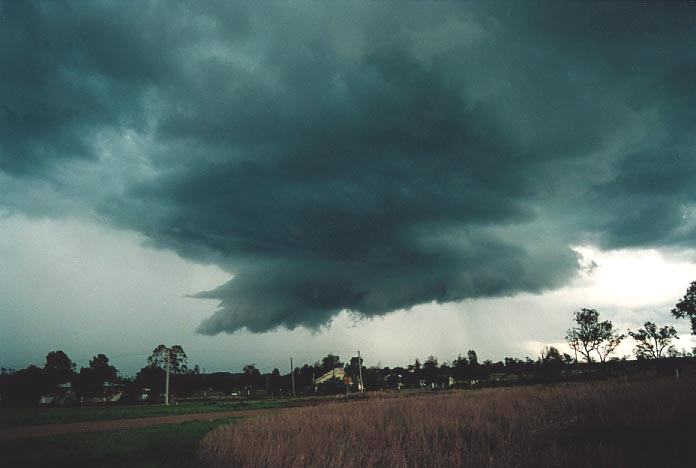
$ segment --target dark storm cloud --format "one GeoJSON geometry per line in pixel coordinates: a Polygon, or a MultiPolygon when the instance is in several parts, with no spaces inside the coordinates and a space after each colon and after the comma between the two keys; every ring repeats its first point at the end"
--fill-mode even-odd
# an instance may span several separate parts
{"type": "Polygon", "coordinates": [[[219,299],[221,308],[198,328],[205,335],[244,329],[259,332],[279,327],[320,326],[344,308],[369,317],[420,304],[539,291],[564,285],[580,267],[571,245],[588,241],[609,247],[693,245],[694,191],[688,178],[695,166],[692,112],[696,99],[691,77],[696,79],[693,6],[506,4],[263,4],[252,7],[222,4],[157,3],[124,5],[93,3],[9,3],[2,6],[2,87],[0,169],[12,179],[40,177],[62,186],[54,174],[88,167],[95,181],[79,201],[116,226],[143,232],[153,244],[197,261],[217,263],[235,276],[229,283],[196,296],[219,299]],[[117,170],[113,159],[130,161],[136,153],[139,166],[117,170]],[[134,135],[138,151],[122,142],[134,135]]]}

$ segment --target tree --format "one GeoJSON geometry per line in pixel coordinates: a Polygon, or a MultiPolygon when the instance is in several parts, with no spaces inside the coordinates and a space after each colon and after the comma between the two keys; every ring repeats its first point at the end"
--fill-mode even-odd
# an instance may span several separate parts
{"type": "Polygon", "coordinates": [[[504,357],[504,367],[506,372],[511,373],[519,374],[523,374],[525,370],[525,364],[524,360],[518,358],[512,357],[504,357]]]}
{"type": "Polygon", "coordinates": [[[475,350],[469,350],[467,353],[468,360],[471,367],[475,367],[478,365],[478,361],[477,354],[475,350]]]}
{"type": "Polygon", "coordinates": [[[147,358],[148,366],[153,367],[157,367],[161,369],[166,369],[167,358],[169,358],[170,372],[174,374],[182,374],[188,372],[187,361],[187,356],[181,345],[174,345],[170,347],[167,347],[163,344],[161,344],[153,350],[151,356],[147,358]]]}
{"type": "Polygon", "coordinates": [[[552,346],[550,347],[544,347],[541,351],[541,361],[545,363],[548,362],[552,362],[557,361],[562,362],[563,359],[558,349],[552,346]]]}
{"type": "Polygon", "coordinates": [[[438,367],[438,358],[432,355],[430,355],[426,360],[423,365],[423,370],[430,369],[437,369],[438,367]]]}
{"type": "Polygon", "coordinates": [[[109,360],[107,356],[103,354],[99,354],[89,361],[89,367],[82,367],[75,381],[75,389],[80,396],[89,398],[103,396],[104,394],[104,382],[115,383],[118,378],[118,372],[116,368],[109,364],[109,360]]]}
{"type": "Polygon", "coordinates": [[[75,370],[76,366],[67,355],[61,350],[57,351],[52,351],[47,354],[44,370],[49,386],[53,386],[70,381],[76,376],[75,370]]]}
{"type": "Polygon", "coordinates": [[[582,308],[581,310],[574,313],[574,320],[577,325],[569,329],[566,336],[566,340],[575,353],[580,353],[588,363],[593,360],[592,352],[596,352],[599,355],[600,361],[604,362],[608,356],[613,352],[623,339],[625,335],[614,333],[612,321],[607,320],[599,322],[599,313],[594,309],[582,308]]]}
{"type": "Polygon", "coordinates": [[[269,381],[270,388],[272,393],[275,394],[279,392],[282,387],[282,377],[278,368],[274,368],[271,373],[269,381]]]}
{"type": "Polygon", "coordinates": [[[345,370],[348,376],[355,382],[359,381],[360,375],[360,368],[363,367],[363,361],[362,357],[355,356],[351,358],[349,364],[345,365],[345,370]]]}
{"type": "Polygon", "coordinates": [[[669,354],[676,351],[671,342],[677,337],[677,333],[674,327],[670,326],[664,326],[658,329],[654,322],[646,321],[643,328],[638,329],[636,332],[630,331],[628,333],[637,343],[634,353],[638,358],[651,359],[660,359],[665,351],[669,354]]]}
{"type": "Polygon", "coordinates": [[[691,323],[692,334],[696,335],[696,281],[694,281],[689,286],[684,296],[674,307],[671,312],[675,318],[689,318],[691,323]]]}
{"type": "Polygon", "coordinates": [[[0,390],[2,397],[0,403],[4,406],[18,406],[16,407],[31,406],[37,404],[41,396],[43,382],[45,374],[41,369],[33,365],[31,365],[26,368],[4,376],[0,390]]]}
{"type": "Polygon", "coordinates": [[[432,355],[430,355],[425,361],[422,366],[422,370],[421,374],[423,378],[425,378],[427,382],[431,383],[436,381],[438,370],[438,358],[432,355]]]}
{"type": "Polygon", "coordinates": [[[101,381],[97,378],[93,369],[86,367],[82,367],[74,382],[74,389],[81,398],[88,398],[100,396],[103,396],[103,381],[101,381]]]}
{"type": "Polygon", "coordinates": [[[608,356],[614,352],[626,336],[625,334],[618,333],[614,331],[612,322],[608,321],[605,321],[600,323],[602,331],[603,340],[600,344],[597,350],[601,362],[605,362],[608,356]]]}
{"type": "Polygon", "coordinates": [[[544,347],[541,351],[541,356],[539,360],[539,368],[536,373],[538,377],[544,380],[555,380],[561,377],[564,359],[559,350],[552,346],[550,347],[544,347]]]}
{"type": "Polygon", "coordinates": [[[330,353],[322,359],[321,364],[321,368],[324,373],[328,372],[336,368],[343,367],[343,363],[340,360],[339,356],[330,353]]]}
{"type": "Polygon", "coordinates": [[[155,399],[159,395],[165,391],[165,371],[157,365],[149,365],[148,366],[141,368],[136,375],[133,386],[139,390],[149,389],[149,395],[151,399],[155,399]]]}
{"type": "Polygon", "coordinates": [[[242,383],[249,393],[250,394],[254,392],[257,388],[262,385],[263,378],[260,372],[256,367],[254,363],[248,363],[243,366],[242,379],[242,383]]]}
{"type": "Polygon", "coordinates": [[[419,359],[417,357],[414,362],[414,364],[410,365],[409,364],[409,369],[413,371],[415,374],[419,374],[421,369],[422,365],[419,359]]]}
{"type": "Polygon", "coordinates": [[[89,362],[89,367],[94,373],[97,380],[103,384],[104,382],[115,383],[118,378],[118,370],[113,366],[109,364],[109,358],[105,355],[100,353],[92,358],[89,362]]]}
{"type": "Polygon", "coordinates": [[[462,379],[466,377],[468,373],[469,366],[468,359],[460,354],[459,354],[453,362],[452,366],[454,370],[454,373],[457,378],[462,379]]]}
{"type": "Polygon", "coordinates": [[[74,387],[76,392],[82,397],[88,398],[104,396],[104,382],[115,383],[118,379],[118,370],[113,366],[109,364],[109,358],[102,354],[98,354],[89,361],[89,367],[80,368],[80,372],[74,380],[74,387]]]}

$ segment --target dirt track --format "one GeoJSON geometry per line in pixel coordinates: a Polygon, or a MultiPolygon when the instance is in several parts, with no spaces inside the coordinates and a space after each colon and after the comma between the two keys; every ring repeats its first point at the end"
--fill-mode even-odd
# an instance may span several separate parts
{"type": "Polygon", "coordinates": [[[0,429],[0,441],[14,439],[29,438],[74,433],[105,431],[121,429],[130,429],[167,424],[176,424],[189,421],[222,419],[232,417],[252,417],[283,410],[275,409],[259,409],[257,410],[246,410],[185,414],[170,416],[161,416],[115,420],[92,421],[69,423],[14,427],[0,429]]]}

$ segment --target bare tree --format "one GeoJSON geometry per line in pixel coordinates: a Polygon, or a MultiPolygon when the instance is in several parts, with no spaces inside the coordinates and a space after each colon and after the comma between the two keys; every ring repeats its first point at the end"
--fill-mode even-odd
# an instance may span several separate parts
{"type": "Polygon", "coordinates": [[[613,330],[613,325],[610,321],[601,322],[603,329],[603,340],[596,351],[599,354],[601,362],[605,362],[609,355],[613,353],[627,335],[623,334],[617,333],[613,330]]]}
{"type": "Polygon", "coordinates": [[[597,354],[603,363],[607,358],[618,346],[625,336],[614,332],[612,322],[608,320],[599,322],[599,313],[594,309],[582,308],[581,310],[574,313],[574,319],[576,326],[569,329],[566,336],[566,340],[575,353],[579,353],[587,362],[593,362],[593,352],[597,354]]]}
{"type": "Polygon", "coordinates": [[[646,321],[643,328],[638,329],[636,332],[630,331],[628,333],[637,343],[634,353],[638,358],[655,359],[660,359],[663,355],[664,350],[668,353],[676,351],[671,343],[673,339],[677,337],[677,333],[674,327],[670,326],[664,326],[658,329],[654,322],[646,321]]]}

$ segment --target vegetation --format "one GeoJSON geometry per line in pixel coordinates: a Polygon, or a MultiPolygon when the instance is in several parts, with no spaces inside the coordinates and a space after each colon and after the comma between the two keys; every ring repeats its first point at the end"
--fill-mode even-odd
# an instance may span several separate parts
{"type": "Polygon", "coordinates": [[[672,310],[672,315],[676,318],[687,318],[691,321],[692,334],[696,335],[696,281],[693,281],[689,286],[684,296],[675,306],[672,310]]]}
{"type": "Polygon", "coordinates": [[[156,405],[121,405],[105,406],[29,408],[7,408],[0,411],[0,427],[69,423],[74,422],[127,419],[157,416],[215,412],[272,408],[278,408],[287,404],[289,400],[249,400],[235,402],[213,403],[187,403],[168,407],[160,404],[156,405]]]}
{"type": "MultiPolygon", "coordinates": [[[[508,357],[501,361],[481,360],[473,349],[449,362],[431,356],[403,367],[365,367],[362,357],[352,356],[345,362],[332,353],[312,364],[306,363],[284,375],[277,369],[263,374],[254,363],[246,363],[239,373],[220,372],[202,375],[197,365],[190,368],[182,345],[157,346],[133,379],[120,375],[105,354],[97,354],[79,371],[64,351],[50,351],[42,368],[32,365],[19,371],[0,371],[1,425],[5,427],[248,409],[275,408],[302,405],[270,417],[257,418],[219,429],[200,442],[200,459],[194,457],[201,436],[221,422],[194,422],[135,430],[71,435],[0,443],[0,466],[168,466],[306,466],[611,466],[694,465],[696,455],[684,449],[695,434],[691,427],[696,408],[688,402],[696,387],[689,377],[696,360],[674,349],[675,327],[648,322],[627,335],[635,341],[635,362],[609,357],[626,335],[616,330],[610,320],[601,320],[598,310],[585,308],[575,313],[566,337],[575,357],[551,347],[544,347],[536,359],[508,357]],[[332,401],[319,407],[316,396],[309,401],[276,397],[289,395],[293,379],[299,394],[356,392],[359,380],[371,392],[356,400],[326,398],[332,401]],[[166,372],[170,372],[170,388],[178,405],[166,407],[158,404],[106,405],[115,394],[122,395],[120,402],[161,401],[166,372]],[[72,395],[60,403],[82,407],[33,407],[42,395],[72,395]],[[315,379],[327,373],[330,380],[315,386],[315,379]],[[451,390],[455,388],[483,388],[476,392],[451,390]],[[450,389],[438,392],[413,392],[426,389],[450,389]]],[[[671,313],[676,317],[693,319],[696,309],[696,281],[671,313]]]]}
{"type": "MultiPolygon", "coordinates": [[[[507,380],[520,380],[526,383],[579,380],[578,374],[592,379],[599,370],[606,376],[617,370],[611,356],[627,335],[617,331],[610,320],[602,320],[597,309],[583,308],[573,313],[574,326],[567,330],[566,339],[575,356],[564,353],[553,347],[545,347],[535,359],[508,357],[501,361],[480,360],[474,349],[448,363],[430,355],[423,363],[418,359],[405,367],[365,367],[361,356],[351,356],[344,365],[339,356],[330,353],[313,364],[306,363],[284,375],[277,369],[264,374],[252,363],[246,363],[240,373],[221,372],[201,375],[198,365],[189,367],[186,353],[181,345],[157,345],[147,359],[147,365],[140,369],[133,379],[121,376],[105,354],[98,354],[77,372],[71,359],[62,351],[49,351],[43,369],[32,365],[17,371],[2,369],[0,373],[1,406],[35,406],[42,395],[55,396],[52,403],[62,405],[100,404],[117,399],[120,403],[146,400],[155,404],[163,400],[166,372],[170,372],[170,390],[174,399],[192,397],[207,398],[209,394],[230,395],[247,398],[287,396],[291,394],[292,381],[297,394],[344,393],[360,389],[375,390],[410,388],[441,388],[456,384],[462,386],[480,386],[507,380]],[[332,374],[317,385],[316,379],[328,373],[332,374]],[[585,360],[586,366],[580,366],[579,360],[585,360]],[[333,373],[334,368],[344,371],[333,373]]],[[[628,335],[636,342],[635,355],[640,360],[657,360],[665,357],[690,356],[688,352],[678,352],[672,344],[677,335],[675,328],[667,325],[660,327],[649,321],[636,331],[629,330],[628,335]]],[[[696,282],[693,282],[682,299],[671,312],[675,317],[696,319],[696,282]]],[[[622,375],[632,370],[631,365],[620,368],[622,375]]]]}
{"type": "Polygon", "coordinates": [[[200,465],[214,468],[233,467],[293,467],[302,466],[365,467],[456,466],[488,467],[695,466],[696,454],[688,448],[696,433],[693,424],[696,413],[692,400],[696,387],[693,382],[660,379],[650,381],[606,382],[482,390],[474,392],[458,391],[445,392],[416,397],[374,398],[353,403],[287,410],[277,415],[245,420],[238,424],[217,429],[202,440],[200,448],[200,465]]]}
{"type": "Polygon", "coordinates": [[[646,321],[643,328],[636,331],[629,331],[629,335],[637,342],[635,353],[638,358],[649,359],[661,359],[666,351],[670,355],[675,353],[675,348],[671,343],[678,336],[675,328],[671,326],[664,326],[658,329],[654,322],[646,321]]]}
{"type": "Polygon", "coordinates": [[[574,313],[574,319],[576,326],[569,329],[566,336],[566,339],[569,345],[576,353],[580,353],[587,363],[593,361],[593,353],[596,353],[601,362],[605,362],[607,358],[619,345],[625,336],[614,331],[612,322],[608,320],[600,321],[598,312],[594,309],[584,308],[574,313]]]}
{"type": "Polygon", "coordinates": [[[188,372],[187,361],[188,359],[186,354],[181,345],[175,345],[168,347],[163,344],[159,344],[153,351],[151,355],[147,360],[149,367],[157,367],[161,369],[166,369],[169,365],[170,369],[170,372],[174,374],[182,374],[188,372]]]}
{"type": "Polygon", "coordinates": [[[148,428],[91,433],[69,434],[40,438],[0,442],[0,466],[9,467],[41,468],[46,467],[77,467],[88,466],[92,468],[156,468],[187,468],[194,466],[199,440],[212,429],[234,421],[233,418],[213,421],[195,421],[174,425],[153,426],[148,428]]]}

